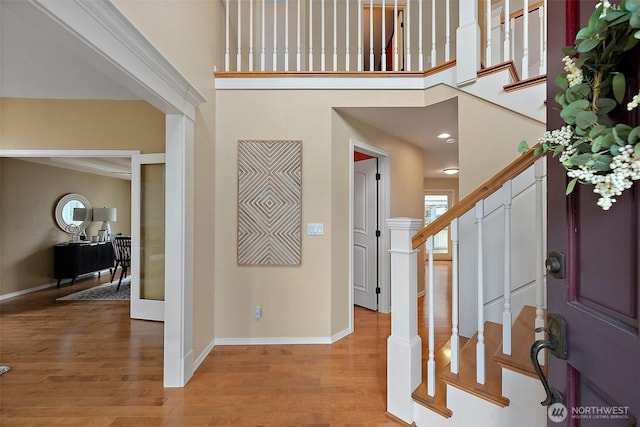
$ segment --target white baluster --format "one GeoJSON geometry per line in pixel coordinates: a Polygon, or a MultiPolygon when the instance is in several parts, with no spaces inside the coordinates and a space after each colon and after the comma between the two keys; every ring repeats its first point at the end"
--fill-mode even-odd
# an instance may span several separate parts
{"type": "Polygon", "coordinates": [[[521,75],[522,79],[527,79],[529,76],[529,69],[528,71],[529,63],[528,57],[529,43],[529,16],[528,7],[529,3],[528,0],[524,0],[523,3],[523,49],[522,66],[521,75]]]}
{"type": "Polygon", "coordinates": [[[301,0],[297,0],[297,37],[296,60],[296,71],[301,71],[301,4],[301,0]]]}
{"type": "Polygon", "coordinates": [[[410,424],[414,421],[413,414],[413,401],[410,394],[420,385],[422,379],[422,345],[417,326],[418,309],[417,302],[417,293],[418,251],[412,249],[411,239],[415,234],[420,226],[422,220],[409,218],[391,218],[386,221],[391,235],[390,261],[391,269],[391,334],[388,339],[387,346],[387,411],[397,417],[410,424]]]}
{"type": "MultiPolygon", "coordinates": [[[[536,245],[536,316],[534,324],[536,328],[544,327],[545,322],[544,317],[544,308],[545,304],[544,297],[544,275],[545,271],[544,266],[544,231],[543,224],[544,214],[543,179],[545,174],[544,167],[544,159],[538,159],[534,164],[536,204],[535,209],[535,225],[536,245]]],[[[536,334],[536,339],[545,339],[543,331],[536,334]]]]}
{"type": "Polygon", "coordinates": [[[265,4],[266,0],[262,0],[261,3],[261,71],[264,72],[266,68],[266,36],[265,14],[266,16],[265,8],[265,4]]]}
{"type": "Polygon", "coordinates": [[[432,33],[431,38],[432,38],[430,66],[433,67],[437,65],[436,54],[436,0],[431,1],[432,6],[431,11],[432,17],[431,15],[432,21],[431,23],[432,27],[432,33]]]}
{"type": "Polygon", "coordinates": [[[477,366],[476,375],[476,381],[480,384],[485,384],[485,354],[484,331],[484,303],[483,262],[483,231],[484,201],[477,202],[475,210],[477,229],[477,319],[477,327],[476,362],[477,366]]]}
{"type": "Polygon", "coordinates": [[[486,0],[485,6],[486,22],[485,34],[486,34],[485,60],[485,67],[488,67],[492,65],[492,36],[491,31],[492,27],[491,16],[492,16],[491,11],[492,11],[491,6],[491,0],[486,0]]]}
{"type": "Polygon", "coordinates": [[[237,6],[237,48],[236,67],[236,71],[241,71],[242,60],[241,47],[241,22],[242,24],[241,15],[241,9],[242,3],[238,1],[237,6]]]}
{"type": "Polygon", "coordinates": [[[272,70],[277,72],[277,0],[273,0],[273,45],[272,66],[272,70]]]}
{"type": "Polygon", "coordinates": [[[399,66],[399,62],[398,41],[399,37],[397,24],[398,20],[398,0],[394,0],[394,26],[393,57],[393,70],[398,72],[399,66]]]}
{"type": "Polygon", "coordinates": [[[503,353],[507,355],[511,355],[511,327],[512,323],[511,302],[511,215],[512,193],[512,181],[508,181],[503,185],[504,199],[503,205],[504,207],[504,254],[503,261],[504,265],[503,286],[504,308],[502,324],[503,338],[503,353]]]}
{"type": "Polygon", "coordinates": [[[362,42],[363,44],[362,35],[362,0],[358,0],[358,35],[357,58],[357,71],[363,71],[363,54],[362,49],[363,51],[362,42]]]}
{"type": "Polygon", "coordinates": [[[333,13],[333,72],[337,71],[337,0],[334,0],[333,13]]]}
{"type": "Polygon", "coordinates": [[[539,37],[540,53],[540,59],[539,74],[541,75],[546,73],[546,24],[545,20],[546,12],[546,0],[545,0],[544,4],[538,9],[539,15],[539,23],[540,33],[539,37]]]}
{"type": "Polygon", "coordinates": [[[411,0],[407,0],[406,5],[406,15],[404,18],[404,23],[406,30],[406,65],[404,69],[406,71],[411,71],[412,66],[411,63],[411,30],[410,26],[411,20],[411,0]]]}
{"type": "Polygon", "coordinates": [[[285,0],[285,45],[284,64],[284,68],[285,72],[289,70],[289,0],[285,0]]]}
{"type": "Polygon", "coordinates": [[[510,0],[504,0],[504,32],[503,51],[504,61],[509,61],[511,58],[511,36],[510,19],[509,14],[510,16],[510,0]]]}
{"type": "Polygon", "coordinates": [[[349,0],[345,2],[346,7],[345,12],[345,20],[346,24],[345,33],[345,44],[346,48],[345,53],[345,71],[350,71],[350,46],[349,42],[350,22],[350,4],[349,0]]]}
{"type": "Polygon", "coordinates": [[[428,341],[427,381],[427,394],[433,397],[435,393],[435,360],[434,353],[435,341],[434,302],[434,265],[433,261],[434,255],[434,236],[429,236],[426,243],[428,256],[428,326],[429,330],[428,341]]]}
{"type": "Polygon", "coordinates": [[[230,69],[230,58],[229,31],[229,27],[230,23],[229,18],[229,0],[226,0],[226,4],[225,17],[226,25],[225,48],[225,71],[229,71],[230,69]]]}
{"type": "Polygon", "coordinates": [[[459,248],[458,227],[458,220],[457,218],[452,221],[451,226],[452,256],[452,325],[451,348],[451,362],[450,369],[453,374],[458,374],[459,370],[459,289],[458,266],[458,252],[459,248]]]}
{"type": "Polygon", "coordinates": [[[450,0],[446,0],[445,5],[445,61],[449,61],[450,59],[451,41],[450,43],[451,36],[451,32],[450,25],[451,21],[450,10],[450,0]]]}
{"type": "MultiPolygon", "coordinates": [[[[512,40],[510,44],[511,46],[511,52],[510,59],[511,57],[514,62],[514,66],[515,64],[517,68],[517,65],[515,62],[516,58],[515,53],[515,44],[512,40]]],[[[515,19],[511,19],[510,22],[510,32],[512,36],[512,39],[515,37],[515,19]]]]}
{"type": "Polygon", "coordinates": [[[313,0],[309,0],[309,51],[308,70],[313,72],[313,0]]]}
{"type": "Polygon", "coordinates": [[[253,71],[254,63],[253,35],[254,25],[254,1],[252,0],[249,3],[249,45],[248,64],[248,68],[251,73],[253,71]]]}
{"type": "Polygon", "coordinates": [[[374,54],[373,31],[373,0],[370,0],[369,15],[370,24],[369,27],[370,49],[370,51],[369,58],[370,58],[369,65],[369,71],[374,71],[374,63],[375,59],[374,54]]]}
{"type": "Polygon", "coordinates": [[[382,46],[381,59],[381,71],[386,71],[386,12],[385,14],[386,9],[385,0],[382,0],[382,9],[381,18],[382,26],[381,24],[382,41],[381,48],[382,46]]]}
{"type": "Polygon", "coordinates": [[[419,26],[418,51],[418,55],[419,71],[424,71],[424,66],[423,43],[423,0],[418,0],[419,8],[419,26]]]}

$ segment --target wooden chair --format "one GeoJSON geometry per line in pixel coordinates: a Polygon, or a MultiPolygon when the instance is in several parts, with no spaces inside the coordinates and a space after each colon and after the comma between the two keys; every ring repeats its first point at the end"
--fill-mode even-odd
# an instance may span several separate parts
{"type": "MultiPolygon", "coordinates": [[[[118,265],[121,267],[121,272],[116,292],[118,291],[120,286],[123,279],[126,275],[127,271],[131,265],[131,236],[118,236],[114,238],[113,243],[116,263],[115,266],[116,270],[118,265]]],[[[112,275],[112,282],[115,275],[116,271],[115,268],[112,275]]]]}

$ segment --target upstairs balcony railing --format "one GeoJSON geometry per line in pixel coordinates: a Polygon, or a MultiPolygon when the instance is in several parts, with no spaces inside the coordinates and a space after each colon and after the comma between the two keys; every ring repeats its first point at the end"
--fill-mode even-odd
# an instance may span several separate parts
{"type": "Polygon", "coordinates": [[[359,0],[221,0],[225,8],[225,72],[420,72],[436,67],[473,52],[478,59],[477,69],[512,60],[522,79],[545,73],[546,37],[546,2],[531,3],[526,0],[359,0]],[[460,31],[475,25],[480,31],[460,31]]]}

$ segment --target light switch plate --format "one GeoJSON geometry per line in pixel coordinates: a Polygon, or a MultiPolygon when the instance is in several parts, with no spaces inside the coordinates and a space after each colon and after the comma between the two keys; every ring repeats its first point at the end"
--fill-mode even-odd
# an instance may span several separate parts
{"type": "Polygon", "coordinates": [[[307,226],[307,235],[322,235],[324,234],[323,225],[322,223],[308,223],[307,226]]]}

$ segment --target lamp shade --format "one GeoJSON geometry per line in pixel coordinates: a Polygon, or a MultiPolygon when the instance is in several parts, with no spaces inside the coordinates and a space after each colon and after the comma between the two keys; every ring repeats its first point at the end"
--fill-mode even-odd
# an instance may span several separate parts
{"type": "Polygon", "coordinates": [[[117,221],[117,208],[93,208],[93,221],[117,221]]]}

